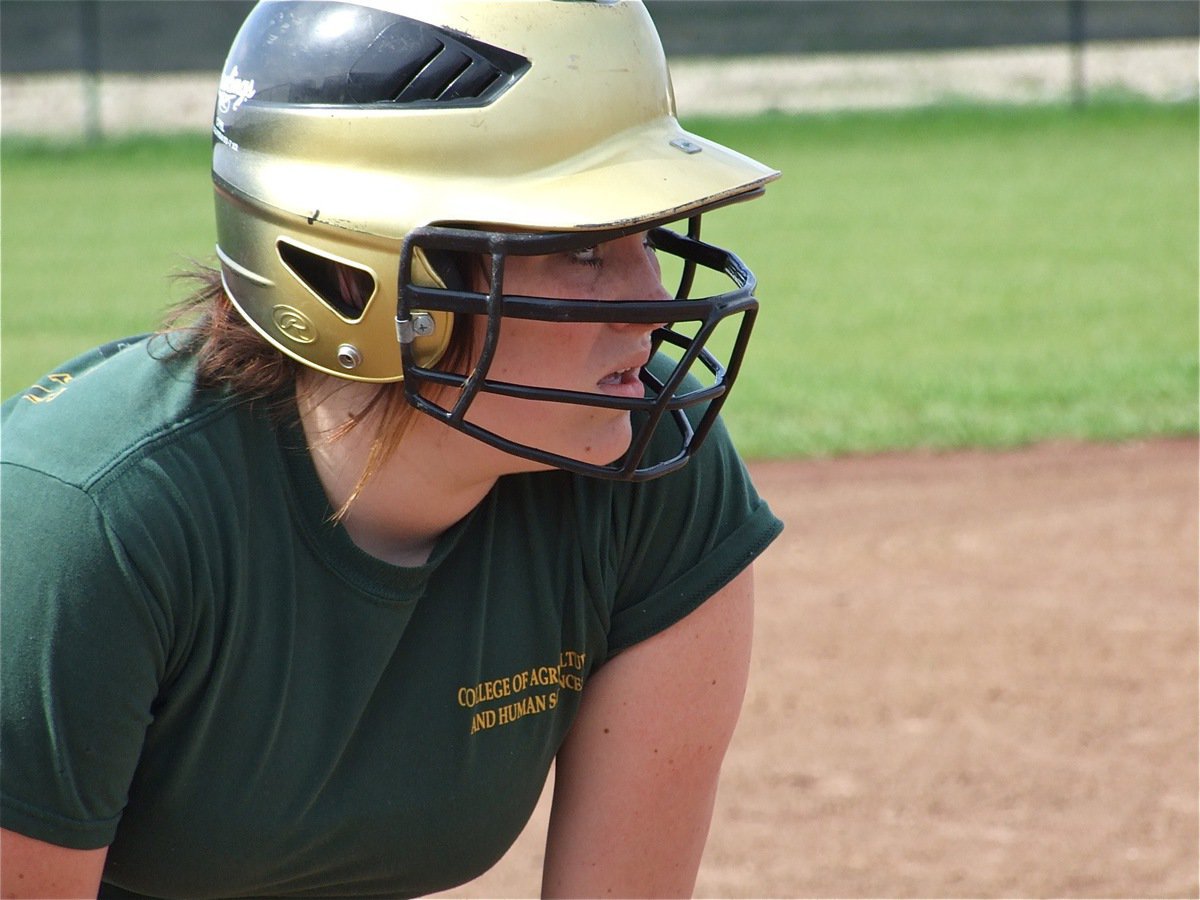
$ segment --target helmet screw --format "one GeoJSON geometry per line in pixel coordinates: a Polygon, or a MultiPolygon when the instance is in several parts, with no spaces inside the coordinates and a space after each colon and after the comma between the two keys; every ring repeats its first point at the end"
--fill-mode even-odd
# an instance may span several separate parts
{"type": "Polygon", "coordinates": [[[362,361],[362,356],[359,350],[353,345],[348,343],[340,345],[337,351],[337,356],[339,364],[344,368],[348,370],[352,370],[358,367],[362,361]]]}
{"type": "Polygon", "coordinates": [[[427,336],[433,334],[435,330],[435,322],[433,318],[429,313],[423,312],[415,312],[412,316],[412,321],[413,333],[417,336],[427,336]]]}
{"type": "Polygon", "coordinates": [[[436,330],[436,323],[432,315],[427,312],[416,311],[407,319],[396,319],[396,328],[397,340],[402,344],[410,344],[418,337],[424,337],[434,334],[436,330]]]}

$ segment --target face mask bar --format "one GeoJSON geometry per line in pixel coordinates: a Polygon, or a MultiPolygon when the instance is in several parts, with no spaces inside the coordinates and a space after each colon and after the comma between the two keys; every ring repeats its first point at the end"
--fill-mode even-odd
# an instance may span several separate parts
{"type": "Polygon", "coordinates": [[[397,322],[406,397],[415,408],[460,431],[511,454],[584,475],[626,481],[647,481],[683,467],[707,436],[738,374],[758,308],[753,274],[734,254],[699,240],[699,216],[693,216],[686,235],[661,227],[649,229],[649,239],[656,252],[674,255],[683,262],[681,281],[674,301],[590,301],[507,295],[503,289],[505,259],[511,255],[540,255],[570,252],[642,230],[647,226],[610,231],[537,234],[491,232],[436,226],[414,229],[403,245],[399,272],[397,322]],[[672,323],[651,333],[652,359],[665,343],[682,351],[670,374],[661,380],[644,366],[640,377],[650,396],[628,398],[495,381],[487,378],[505,317],[564,323],[579,322],[672,323]],[[627,452],[613,464],[597,465],[516,442],[475,425],[466,418],[475,397],[482,392],[537,401],[575,404],[634,412],[637,428],[627,452]],[[486,318],[485,336],[478,360],[466,375],[416,365],[411,341],[422,311],[441,311],[486,318]],[[412,282],[413,253],[417,249],[471,254],[492,260],[489,293],[420,286],[412,282]],[[678,432],[679,448],[670,458],[640,465],[658,425],[666,415],[678,432]],[[742,316],[727,365],[722,365],[704,346],[722,320],[742,316]],[[732,282],[732,290],[704,298],[688,299],[697,266],[719,272],[732,282]],[[446,386],[459,391],[452,408],[444,407],[420,392],[425,384],[446,386]],[[683,380],[697,362],[712,376],[712,384],[688,389],[683,380]],[[674,330],[678,322],[699,322],[693,337],[674,330]],[[694,427],[685,410],[707,404],[694,427]]]}

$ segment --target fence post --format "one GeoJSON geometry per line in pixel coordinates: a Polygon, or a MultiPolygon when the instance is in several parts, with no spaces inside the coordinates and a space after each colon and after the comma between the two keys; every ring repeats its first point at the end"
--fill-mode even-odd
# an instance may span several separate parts
{"type": "Polygon", "coordinates": [[[82,82],[84,97],[84,131],[86,139],[92,142],[98,141],[102,136],[102,129],[100,95],[100,49],[99,0],[80,0],[80,29],[82,64],[82,82]]]}
{"type": "Polygon", "coordinates": [[[1074,106],[1081,107],[1086,104],[1088,91],[1085,67],[1086,43],[1086,0],[1068,0],[1068,29],[1071,63],[1071,95],[1074,106]]]}

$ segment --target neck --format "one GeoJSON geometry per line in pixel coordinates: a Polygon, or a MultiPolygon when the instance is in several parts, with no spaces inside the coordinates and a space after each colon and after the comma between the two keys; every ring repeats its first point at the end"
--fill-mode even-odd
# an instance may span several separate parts
{"type": "Polygon", "coordinates": [[[330,437],[364,408],[378,388],[371,385],[337,381],[299,394],[300,416],[316,470],[331,505],[340,510],[353,498],[341,521],[354,542],[367,553],[395,565],[416,566],[426,562],[439,536],[479,504],[503,472],[487,463],[477,442],[421,414],[412,423],[396,451],[387,457],[354,497],[369,458],[378,428],[377,416],[368,417],[346,433],[330,437]]]}

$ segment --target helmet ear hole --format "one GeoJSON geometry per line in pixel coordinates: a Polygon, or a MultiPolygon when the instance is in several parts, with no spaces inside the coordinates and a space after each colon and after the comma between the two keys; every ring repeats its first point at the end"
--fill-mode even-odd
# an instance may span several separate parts
{"type": "Polygon", "coordinates": [[[463,291],[472,289],[473,277],[472,265],[477,262],[477,257],[463,253],[425,247],[421,250],[434,274],[442,281],[444,286],[451,290],[463,291]]]}
{"type": "Polygon", "coordinates": [[[277,242],[280,259],[298,280],[323,302],[345,319],[356,321],[361,318],[370,299],[375,291],[375,279],[369,271],[283,240],[277,242]]]}

